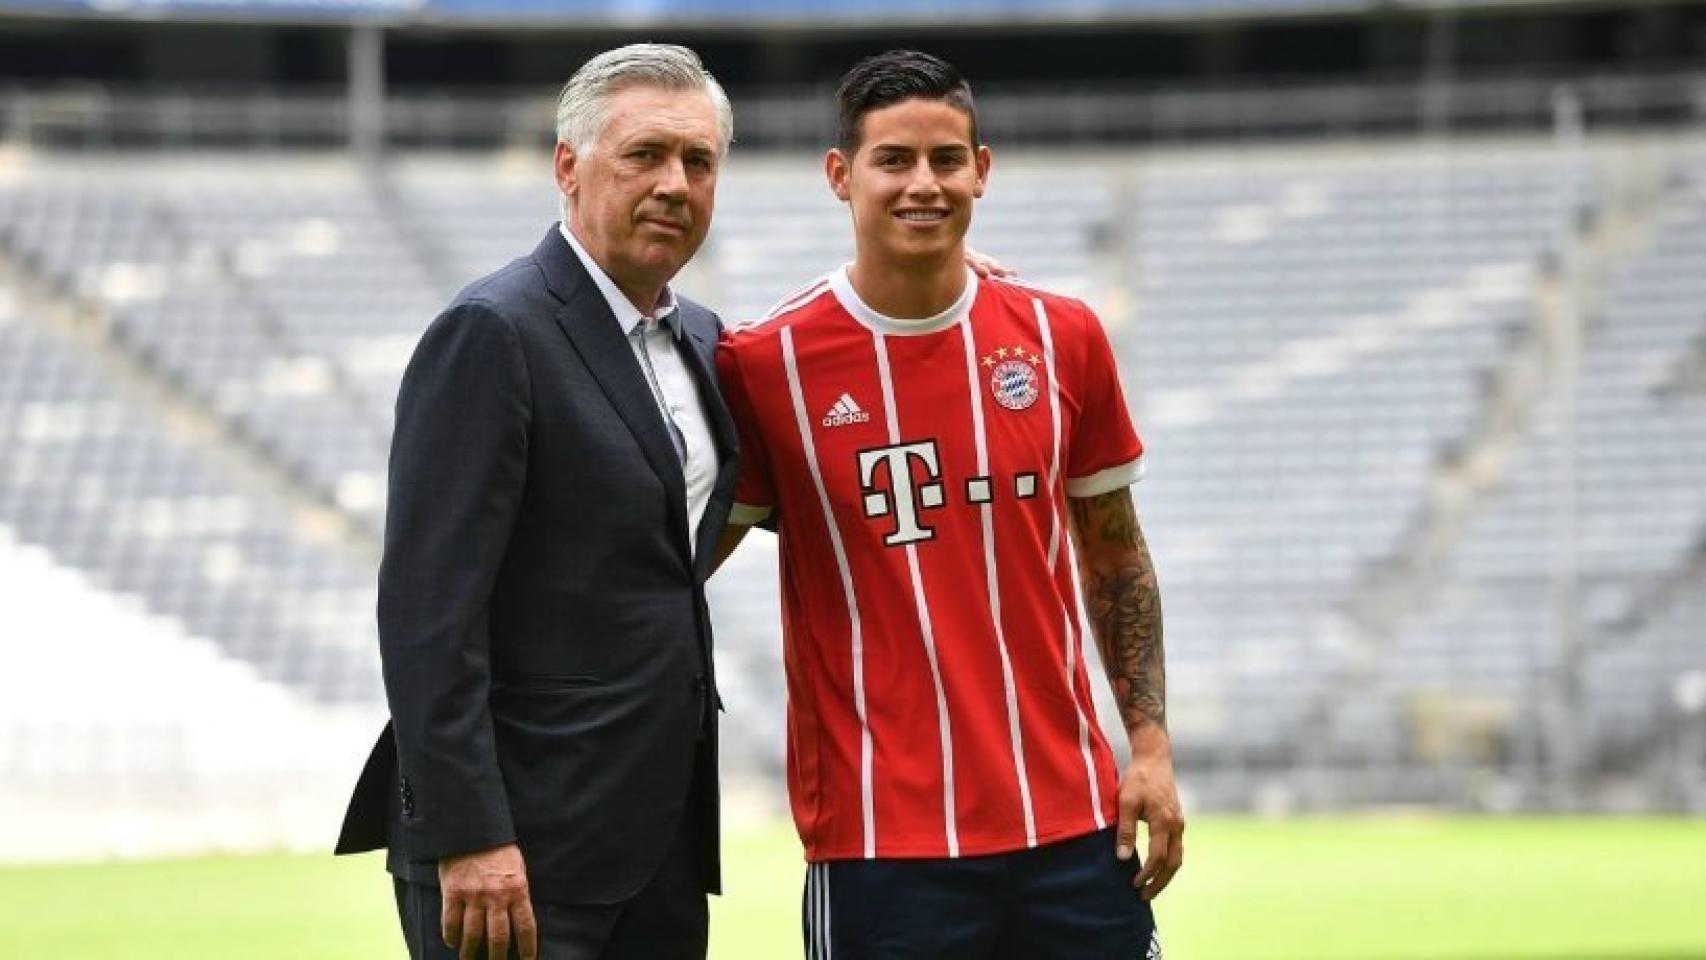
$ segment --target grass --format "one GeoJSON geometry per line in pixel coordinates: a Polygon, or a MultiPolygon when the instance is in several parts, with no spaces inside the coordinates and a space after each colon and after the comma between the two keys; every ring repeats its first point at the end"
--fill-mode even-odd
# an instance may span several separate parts
{"type": "MultiPolygon", "coordinates": [[[[1201,818],[1189,831],[1187,867],[1157,904],[1169,960],[1400,960],[1406,958],[1597,960],[1675,960],[1706,957],[1706,821],[1673,819],[1464,819],[1421,817],[1264,820],[1201,818]]],[[[13,960],[54,957],[285,960],[402,957],[389,890],[377,858],[258,856],[108,864],[0,868],[0,956],[13,960]]],[[[799,854],[789,827],[777,825],[728,837],[728,894],[714,902],[712,956],[718,960],[798,958],[799,854]]]]}

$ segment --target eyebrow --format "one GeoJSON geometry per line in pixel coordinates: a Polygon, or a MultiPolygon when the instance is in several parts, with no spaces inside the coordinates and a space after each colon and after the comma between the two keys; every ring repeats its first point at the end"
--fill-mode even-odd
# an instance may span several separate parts
{"type": "Polygon", "coordinates": [[[680,144],[683,153],[704,152],[715,153],[717,148],[709,141],[644,134],[620,141],[620,149],[627,150],[639,148],[652,148],[671,149],[680,144]]]}
{"type": "MultiPolygon", "coordinates": [[[[871,150],[872,154],[909,154],[919,152],[919,148],[907,145],[895,144],[877,144],[872,146],[871,150]]],[[[924,152],[932,154],[953,153],[967,153],[971,152],[971,147],[962,143],[936,145],[924,148],[924,152]]]]}

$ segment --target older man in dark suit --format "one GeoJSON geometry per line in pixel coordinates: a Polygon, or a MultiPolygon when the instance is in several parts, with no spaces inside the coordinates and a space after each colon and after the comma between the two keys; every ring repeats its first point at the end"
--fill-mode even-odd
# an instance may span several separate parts
{"type": "Polygon", "coordinates": [[[728,100],[691,50],[643,43],[603,53],[576,72],[559,99],[555,169],[565,215],[531,254],[465,288],[423,335],[398,394],[378,616],[391,718],[352,800],[338,852],[386,847],[410,956],[598,958],[700,958],[706,950],[706,893],[717,891],[716,693],[704,583],[730,504],[737,444],[713,377],[719,319],[669,290],[668,282],[701,245],[712,219],[716,178],[733,130],[728,100]]]}

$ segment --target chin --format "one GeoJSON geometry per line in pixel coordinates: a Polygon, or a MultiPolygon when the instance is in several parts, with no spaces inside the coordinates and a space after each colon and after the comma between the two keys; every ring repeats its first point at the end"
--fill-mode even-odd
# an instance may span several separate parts
{"type": "Polygon", "coordinates": [[[691,255],[691,251],[684,252],[674,249],[654,249],[645,250],[638,258],[638,262],[650,269],[662,271],[667,271],[672,274],[680,269],[691,255]]]}
{"type": "Polygon", "coordinates": [[[950,257],[954,248],[953,244],[944,242],[924,244],[902,244],[890,247],[887,252],[889,257],[895,261],[918,264],[933,264],[950,257]]]}

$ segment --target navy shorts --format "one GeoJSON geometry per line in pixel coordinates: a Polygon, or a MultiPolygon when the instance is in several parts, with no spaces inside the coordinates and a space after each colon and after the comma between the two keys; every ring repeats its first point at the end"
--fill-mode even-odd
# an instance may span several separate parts
{"type": "Polygon", "coordinates": [[[1009,853],[952,859],[889,859],[833,861],[808,864],[802,910],[806,960],[981,960],[1161,960],[1161,951],[1150,906],[1130,884],[1138,869],[1137,859],[1117,861],[1113,828],[1085,836],[1009,853]]]}

